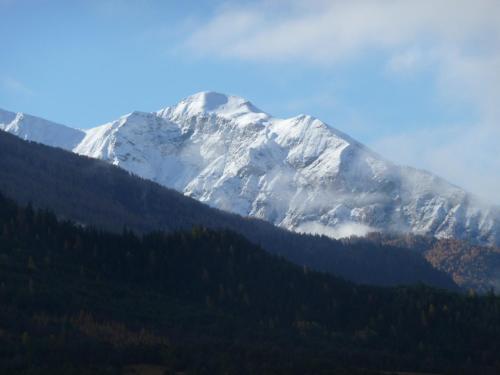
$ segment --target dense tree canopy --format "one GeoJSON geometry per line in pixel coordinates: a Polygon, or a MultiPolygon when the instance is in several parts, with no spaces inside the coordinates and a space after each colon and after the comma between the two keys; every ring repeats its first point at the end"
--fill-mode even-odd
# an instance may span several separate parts
{"type": "Polygon", "coordinates": [[[170,233],[157,232],[139,235],[125,228],[120,235],[57,220],[50,211],[21,207],[1,196],[0,201],[0,368],[2,373],[118,373],[126,367],[141,364],[157,365],[166,373],[298,373],[374,373],[378,370],[415,370],[456,373],[493,373],[500,369],[500,299],[492,294],[486,296],[464,295],[422,286],[390,288],[361,286],[290,263],[261,249],[234,232],[196,227],[189,231],[170,233]]]}

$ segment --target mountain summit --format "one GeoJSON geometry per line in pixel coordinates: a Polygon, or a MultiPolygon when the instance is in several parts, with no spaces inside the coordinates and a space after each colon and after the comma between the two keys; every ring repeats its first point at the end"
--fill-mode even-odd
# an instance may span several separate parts
{"type": "Polygon", "coordinates": [[[159,111],[159,115],[163,117],[172,117],[176,118],[197,116],[204,113],[209,114],[215,114],[222,117],[235,120],[238,119],[243,123],[247,122],[265,121],[271,117],[254,106],[254,105],[244,98],[236,96],[230,96],[215,92],[206,91],[195,94],[183,100],[175,106],[164,110],[159,111]]]}
{"type": "Polygon", "coordinates": [[[12,116],[0,115],[0,128],[34,141],[71,149],[80,154],[108,161],[144,178],[150,179],[215,207],[243,215],[257,217],[294,231],[324,234],[334,237],[365,234],[370,231],[385,231],[431,235],[438,237],[463,239],[482,244],[500,244],[500,209],[484,204],[463,190],[428,172],[393,164],[345,134],[310,116],[302,115],[287,119],[276,118],[260,110],[244,98],[211,92],[201,92],[183,100],[176,105],[152,113],[134,112],[111,122],[83,132],[33,118],[32,131],[19,132],[12,124],[12,116]]]}

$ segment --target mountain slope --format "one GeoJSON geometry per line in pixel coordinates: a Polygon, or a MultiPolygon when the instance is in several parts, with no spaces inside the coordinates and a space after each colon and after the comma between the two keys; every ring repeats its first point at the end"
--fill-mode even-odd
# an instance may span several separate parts
{"type": "Polygon", "coordinates": [[[416,236],[412,235],[398,236],[391,234],[371,233],[366,237],[376,243],[406,248],[421,253],[435,268],[443,271],[450,275],[459,286],[466,290],[473,290],[479,292],[486,293],[492,290],[497,293],[500,291],[500,248],[492,246],[483,246],[475,245],[462,241],[451,239],[438,239],[431,237],[416,236]]]}
{"type": "Polygon", "coordinates": [[[429,173],[392,164],[346,135],[309,116],[303,115],[285,120],[273,118],[242,98],[203,91],[184,100],[178,104],[155,113],[135,112],[107,125],[89,131],[83,142],[75,148],[75,152],[109,161],[145,178],[151,179],[218,208],[263,219],[290,230],[325,234],[336,237],[354,234],[362,235],[370,231],[394,231],[470,240],[480,243],[496,244],[500,242],[500,215],[498,209],[490,208],[462,190],[429,173]]]}
{"type": "Polygon", "coordinates": [[[5,111],[0,108],[0,129],[12,133],[25,140],[35,140],[38,142],[52,146],[70,150],[74,148],[81,142],[85,135],[83,131],[75,129],[40,118],[22,113],[16,113],[5,111]]]}
{"type": "Polygon", "coordinates": [[[190,229],[195,225],[213,228],[227,228],[242,234],[254,243],[275,254],[281,255],[298,264],[335,274],[357,282],[385,285],[423,283],[456,290],[456,285],[443,273],[436,270],[418,253],[392,246],[382,246],[361,240],[339,241],[323,237],[303,235],[286,231],[264,221],[242,217],[215,209],[155,183],[132,175],[125,171],[102,161],[81,156],[63,150],[24,141],[4,132],[0,132],[0,191],[22,203],[32,202],[37,207],[49,207],[62,217],[70,219],[83,225],[93,225],[119,232],[125,227],[141,232],[160,230],[172,231],[182,229],[190,229]]]}
{"type": "MultiPolygon", "coordinates": [[[[134,112],[107,124],[89,130],[73,151],[80,154],[108,161],[138,175],[179,191],[211,206],[246,216],[256,217],[294,231],[326,234],[333,237],[365,234],[370,231],[399,232],[465,240],[481,244],[500,244],[500,210],[484,204],[463,190],[427,172],[399,166],[389,162],[345,134],[310,116],[302,115],[288,119],[277,119],[262,111],[243,98],[210,92],[202,92],[185,99],[176,105],[153,113],[134,112]]],[[[51,144],[46,140],[34,135],[25,139],[51,144]]]]}

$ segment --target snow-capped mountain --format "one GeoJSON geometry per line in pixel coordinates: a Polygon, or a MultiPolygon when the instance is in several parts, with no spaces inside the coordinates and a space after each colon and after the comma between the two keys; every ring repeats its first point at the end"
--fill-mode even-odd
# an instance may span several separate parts
{"type": "Polygon", "coordinates": [[[479,243],[500,244],[500,209],[483,204],[463,190],[427,172],[393,164],[343,133],[310,116],[302,115],[287,119],[278,119],[260,110],[243,98],[210,92],[201,92],[185,99],[176,105],[153,113],[133,112],[107,124],[83,132],[38,120],[29,125],[26,115],[20,125],[10,125],[14,122],[2,119],[7,116],[0,114],[0,128],[34,141],[70,149],[77,153],[108,161],[140,176],[156,181],[217,208],[264,219],[290,230],[327,234],[336,238],[371,231],[396,231],[472,240],[479,243]]]}
{"type": "Polygon", "coordinates": [[[48,145],[63,148],[69,150],[74,149],[85,136],[85,132],[59,124],[51,122],[41,118],[21,113],[16,113],[5,111],[0,109],[0,129],[12,133],[25,140],[31,140],[48,145]]]}

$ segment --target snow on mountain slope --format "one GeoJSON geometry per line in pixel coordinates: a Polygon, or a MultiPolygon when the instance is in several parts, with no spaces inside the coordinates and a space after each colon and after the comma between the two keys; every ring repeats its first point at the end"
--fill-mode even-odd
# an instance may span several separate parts
{"type": "Polygon", "coordinates": [[[16,113],[5,111],[0,109],[0,129],[16,135],[26,140],[34,141],[52,146],[70,150],[76,147],[83,138],[85,134],[83,131],[79,130],[55,123],[33,116],[22,113],[16,113]]]}
{"type": "Polygon", "coordinates": [[[362,235],[372,230],[408,232],[471,240],[479,243],[500,244],[500,209],[484,205],[468,193],[427,172],[399,166],[387,161],[345,134],[312,117],[303,115],[288,119],[277,119],[262,111],[243,98],[210,92],[202,92],[185,99],[176,105],[153,113],[134,112],[109,123],[87,131],[84,138],[73,150],[77,153],[106,160],[145,178],[151,179],[218,208],[264,219],[291,230],[326,234],[337,238],[353,234],[362,235]]]}

